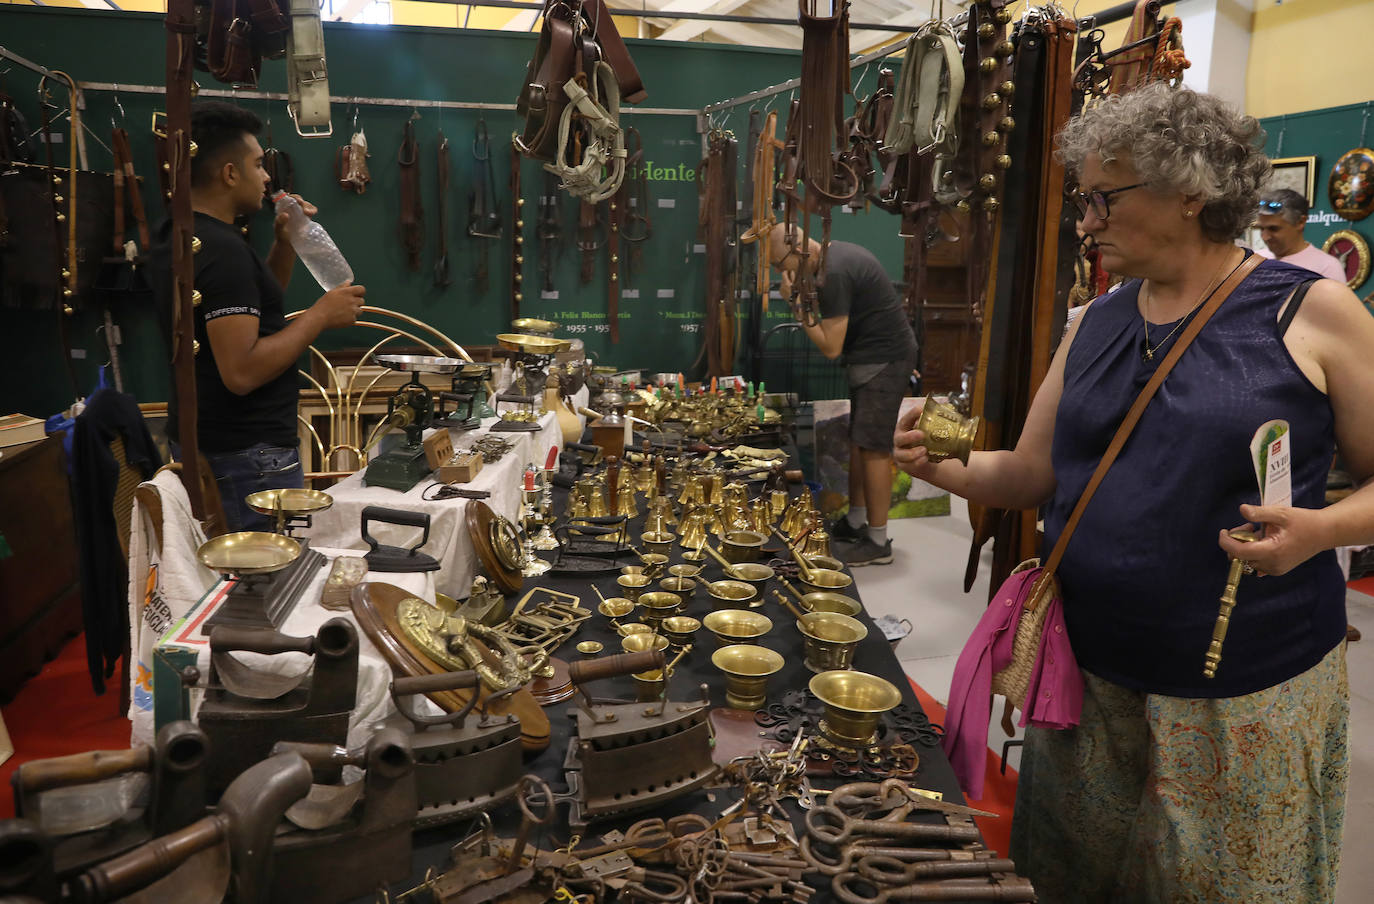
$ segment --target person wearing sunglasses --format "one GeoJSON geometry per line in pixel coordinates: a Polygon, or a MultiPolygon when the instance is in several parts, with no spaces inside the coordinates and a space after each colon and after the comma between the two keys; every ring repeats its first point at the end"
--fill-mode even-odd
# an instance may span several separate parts
{"type": "Polygon", "coordinates": [[[1307,242],[1303,234],[1309,208],[1305,197],[1292,189],[1279,189],[1264,192],[1259,201],[1257,224],[1264,246],[1254,250],[1261,255],[1308,269],[1323,277],[1346,283],[1346,273],[1337,259],[1307,242]]]}
{"type": "Polygon", "coordinates": [[[1091,303],[1059,346],[1013,449],[930,463],[914,411],[899,421],[894,456],[904,471],[983,505],[1044,514],[1044,557],[1056,542],[1128,409],[1205,302],[1235,273],[1235,286],[1181,354],[1083,511],[1059,568],[1063,623],[1084,684],[1077,726],[1059,730],[1029,725],[1024,742],[1009,853],[1044,902],[1315,902],[1335,899],[1349,767],[1345,586],[1333,547],[1369,543],[1374,529],[1374,391],[1374,321],[1346,286],[1287,263],[1263,260],[1251,272],[1236,272],[1253,254],[1234,242],[1253,221],[1270,167],[1259,122],[1210,95],[1156,83],[1089,106],[1059,133],[1057,153],[1078,184],[1070,196],[1106,270],[1126,280],[1091,303]],[[1272,418],[1290,424],[1291,505],[1260,507],[1250,439],[1272,418]],[[1232,557],[1251,563],[1257,574],[1241,579],[1219,669],[1205,678],[1204,665],[1232,557]],[[1325,507],[1326,478],[1337,440],[1360,491],[1325,507]],[[1250,521],[1262,535],[1246,544],[1226,533],[1250,521]]]}

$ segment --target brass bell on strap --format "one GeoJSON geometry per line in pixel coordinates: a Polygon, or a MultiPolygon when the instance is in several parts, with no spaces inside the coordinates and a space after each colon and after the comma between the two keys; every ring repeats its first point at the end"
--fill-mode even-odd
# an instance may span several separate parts
{"type": "Polygon", "coordinates": [[[982,105],[985,110],[993,110],[1001,104],[1002,100],[1001,96],[997,92],[992,92],[983,99],[982,105]]]}
{"type": "Polygon", "coordinates": [[[985,57],[979,63],[979,68],[982,73],[986,74],[990,74],[996,70],[998,66],[997,60],[992,57],[985,57]]]}

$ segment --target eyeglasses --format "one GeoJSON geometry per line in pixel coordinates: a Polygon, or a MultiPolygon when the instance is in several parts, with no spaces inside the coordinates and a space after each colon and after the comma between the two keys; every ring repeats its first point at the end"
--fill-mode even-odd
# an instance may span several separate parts
{"type": "Polygon", "coordinates": [[[1146,183],[1135,184],[1104,191],[1099,190],[1090,192],[1072,191],[1068,192],[1068,198],[1077,210],[1080,219],[1085,218],[1090,206],[1098,219],[1104,221],[1108,219],[1110,215],[1109,198],[1123,192],[1146,185],[1146,183]]]}

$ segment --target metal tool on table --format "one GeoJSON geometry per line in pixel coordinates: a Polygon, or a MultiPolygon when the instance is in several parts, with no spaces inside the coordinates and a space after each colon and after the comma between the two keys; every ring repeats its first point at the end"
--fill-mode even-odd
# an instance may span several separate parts
{"type": "MultiPolygon", "coordinates": [[[[1211,640],[1205,659],[1203,673],[1205,678],[1214,678],[1221,661],[1222,648],[1229,626],[1230,618],[1236,604],[1238,586],[1244,573],[1253,573],[1253,568],[1240,558],[1231,558],[1229,567],[1227,582],[1220,599],[1220,605],[1211,640]]],[[[1234,539],[1244,542],[1254,542],[1261,536],[1250,529],[1239,528],[1229,531],[1229,535],[1234,539]]]]}
{"type": "Polygon", "coordinates": [[[205,774],[208,743],[204,732],[190,721],[178,721],[162,726],[152,747],[141,745],[130,750],[96,751],[22,763],[11,776],[15,816],[30,820],[45,835],[51,869],[58,876],[68,876],[140,845],[152,838],[181,828],[202,817],[207,800],[205,774]]]}
{"type": "Polygon", "coordinates": [[[385,433],[393,429],[402,429],[405,434],[405,443],[370,460],[362,479],[366,486],[380,486],[404,492],[429,475],[431,470],[422,443],[423,433],[434,423],[434,397],[421,380],[420,374],[452,375],[467,364],[457,358],[413,355],[375,355],[374,360],[380,365],[394,371],[411,374],[411,379],[388,398],[387,417],[375,427],[363,449],[369,451],[385,433]]]}
{"type": "Polygon", "coordinates": [[[247,496],[244,501],[255,512],[273,517],[275,522],[274,532],[290,537],[295,529],[312,527],[313,515],[327,510],[333,506],[333,498],[328,494],[314,489],[288,488],[258,491],[247,496]]]}
{"type": "MultiPolygon", "coordinates": [[[[208,901],[270,901],[273,838],[285,810],[310,790],[311,768],[298,753],[286,753],[255,763],[228,787],[211,813],[178,830],[164,834],[131,851],[100,864],[67,882],[68,900],[92,904],[128,900],[137,892],[143,893],[137,900],[157,901],[161,904],[201,904],[208,901]]],[[[43,896],[44,901],[59,900],[43,896]]]]}
{"type": "MultiPolygon", "coordinates": [[[[196,718],[209,741],[210,751],[206,767],[206,782],[210,795],[218,794],[249,766],[267,757],[277,741],[289,741],[342,745],[346,741],[349,719],[356,703],[359,646],[357,632],[350,620],[336,617],[324,623],[314,637],[291,637],[268,629],[219,627],[210,634],[210,667],[203,701],[196,718]],[[252,667],[234,656],[237,651],[274,655],[297,653],[312,656],[314,666],[304,673],[279,674],[252,667]]],[[[338,780],[336,774],[321,774],[322,781],[338,780]]]]}
{"type": "Polygon", "coordinates": [[[687,703],[668,700],[666,689],[662,700],[652,703],[593,703],[585,687],[594,680],[664,669],[665,660],[661,651],[648,651],[572,663],[569,667],[572,681],[582,693],[576,712],[577,738],[569,744],[564,766],[568,772],[571,802],[569,825],[577,826],[604,816],[655,807],[705,785],[715,777],[718,768],[711,760],[713,734],[708,716],[709,694],[703,684],[699,701],[687,703]]]}
{"type": "Polygon", "coordinates": [[[308,547],[308,541],[274,533],[250,531],[225,534],[212,538],[198,548],[197,555],[200,563],[224,576],[237,578],[226,596],[201,626],[202,633],[208,634],[219,626],[274,628],[283,624],[306,587],[313,581],[316,571],[328,562],[324,556],[308,547]]]}
{"type": "Polygon", "coordinates": [[[492,367],[491,363],[466,363],[453,373],[451,391],[438,393],[438,409],[435,416],[436,426],[445,426],[451,429],[466,430],[480,427],[481,419],[496,416],[488,402],[488,388],[491,379],[492,367]],[[454,406],[452,411],[445,412],[445,402],[451,402],[454,406]]]}
{"type": "Polygon", "coordinates": [[[480,678],[474,669],[433,675],[395,678],[390,689],[399,715],[393,718],[414,726],[410,741],[415,763],[415,778],[418,810],[415,819],[416,829],[453,822],[488,810],[515,795],[523,769],[519,721],[512,713],[490,714],[485,706],[477,715],[472,714],[479,697],[474,692],[459,711],[437,716],[420,715],[403,699],[431,692],[477,688],[480,678]]]}
{"type": "Polygon", "coordinates": [[[272,839],[271,901],[343,901],[372,893],[380,883],[403,880],[410,872],[412,849],[411,837],[417,810],[415,762],[407,735],[397,727],[382,727],[369,740],[365,750],[354,752],[333,745],[285,742],[275,745],[273,755],[292,752],[302,755],[316,772],[337,772],[347,765],[364,769],[363,779],[346,784],[318,784],[285,812],[285,821],[272,839]]]}
{"type": "Polygon", "coordinates": [[[432,556],[418,551],[428,542],[431,519],[429,513],[369,505],[362,510],[360,531],[363,539],[369,546],[369,551],[365,556],[370,571],[394,573],[409,573],[435,571],[441,566],[432,556]],[[373,522],[420,528],[422,533],[419,541],[409,548],[383,545],[369,532],[369,524],[373,522]]]}
{"type": "Polygon", "coordinates": [[[510,352],[512,365],[515,369],[515,377],[510,386],[494,398],[500,420],[490,428],[494,432],[537,432],[540,428],[538,421],[544,388],[547,382],[548,368],[555,354],[570,347],[570,340],[516,333],[503,333],[496,336],[500,346],[510,352]],[[501,404],[514,405],[514,409],[501,410],[501,404]]]}

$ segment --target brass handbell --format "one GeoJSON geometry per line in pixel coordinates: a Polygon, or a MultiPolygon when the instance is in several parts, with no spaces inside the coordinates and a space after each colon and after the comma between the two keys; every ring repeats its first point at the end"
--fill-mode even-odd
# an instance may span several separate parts
{"type": "Polygon", "coordinates": [[[773,518],[778,518],[782,516],[788,507],[789,498],[786,490],[772,490],[769,495],[769,500],[773,518]]]}
{"type": "Polygon", "coordinates": [[[610,514],[607,503],[605,485],[599,482],[591,484],[588,508],[588,517],[604,517],[610,514]]]}
{"type": "MultiPolygon", "coordinates": [[[[1212,639],[1205,657],[1203,673],[1205,678],[1214,678],[1220,663],[1222,648],[1229,626],[1230,617],[1236,603],[1238,585],[1243,574],[1253,570],[1245,561],[1239,558],[1231,558],[1226,585],[1220,598],[1220,608],[1214,627],[1212,639]]],[[[1232,538],[1244,542],[1253,542],[1260,538],[1255,532],[1246,528],[1238,528],[1228,532],[1232,538]]]]}
{"type": "Polygon", "coordinates": [[[705,476],[710,480],[709,497],[709,501],[711,505],[718,506],[723,505],[725,500],[724,496],[725,476],[718,472],[713,472],[705,476]]]}
{"type": "Polygon", "coordinates": [[[632,519],[638,517],[639,513],[636,496],[632,486],[620,488],[617,494],[617,515],[632,519]]]}
{"type": "Polygon", "coordinates": [[[690,476],[684,485],[682,494],[678,501],[685,506],[697,506],[705,504],[708,490],[706,485],[707,477],[699,474],[690,476]]]}
{"type": "Polygon", "coordinates": [[[810,531],[806,537],[801,552],[804,558],[830,557],[830,535],[823,529],[817,528],[810,531]]]}
{"type": "Polygon", "coordinates": [[[981,422],[979,417],[964,418],[952,405],[936,402],[928,396],[916,428],[925,434],[925,446],[929,460],[935,463],[956,457],[966,466],[981,422]]]}
{"type": "Polygon", "coordinates": [[[661,495],[653,497],[649,519],[649,523],[655,526],[651,529],[662,530],[669,530],[678,525],[679,522],[673,511],[671,499],[666,496],[661,495]]]}
{"type": "Polygon", "coordinates": [[[699,550],[706,545],[708,538],[705,522],[705,518],[703,509],[696,509],[686,519],[683,525],[680,538],[680,545],[685,548],[699,550]]]}
{"type": "Polygon", "coordinates": [[[753,521],[746,515],[745,511],[739,503],[732,500],[725,503],[721,517],[722,523],[727,526],[729,530],[751,530],[753,521]]]}
{"type": "Polygon", "coordinates": [[[572,509],[569,517],[576,519],[585,518],[591,516],[590,504],[594,491],[594,484],[589,480],[579,480],[575,485],[572,497],[572,509]]]}
{"type": "Polygon", "coordinates": [[[795,536],[803,529],[811,513],[811,507],[804,496],[798,496],[789,506],[782,516],[780,528],[790,537],[795,536]]]}
{"type": "Polygon", "coordinates": [[[752,529],[766,535],[770,533],[774,518],[773,510],[768,500],[762,496],[754,500],[750,507],[750,513],[752,517],[753,525],[752,529]]]}

